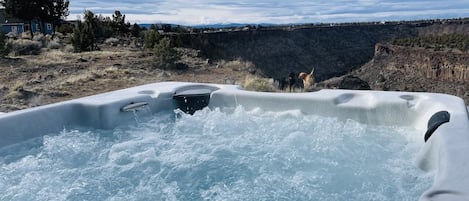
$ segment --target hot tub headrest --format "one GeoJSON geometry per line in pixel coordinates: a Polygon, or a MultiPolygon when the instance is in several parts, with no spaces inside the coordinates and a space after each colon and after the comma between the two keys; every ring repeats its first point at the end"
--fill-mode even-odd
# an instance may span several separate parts
{"type": "Polygon", "coordinates": [[[197,89],[190,89],[178,91],[174,94],[173,98],[176,102],[178,108],[182,110],[184,112],[189,114],[193,114],[198,110],[202,109],[207,106],[208,106],[210,98],[210,96],[213,90],[205,88],[199,88],[197,89]]]}
{"type": "Polygon", "coordinates": [[[428,124],[428,128],[425,134],[424,139],[425,142],[429,139],[436,129],[441,125],[450,121],[450,116],[449,112],[445,111],[441,111],[436,113],[429,119],[428,124]]]}

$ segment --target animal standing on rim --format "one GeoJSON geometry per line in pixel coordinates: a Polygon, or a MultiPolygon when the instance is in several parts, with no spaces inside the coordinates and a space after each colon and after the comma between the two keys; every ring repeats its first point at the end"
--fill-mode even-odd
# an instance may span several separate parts
{"type": "Polygon", "coordinates": [[[289,90],[291,93],[293,89],[294,91],[294,86],[296,82],[295,75],[292,71],[289,75],[288,81],[289,83],[289,90]]]}
{"type": "Polygon", "coordinates": [[[314,72],[315,68],[313,68],[311,72],[311,73],[308,74],[304,72],[302,72],[299,74],[299,78],[303,80],[304,91],[312,91],[315,86],[316,82],[315,84],[314,72]]]}

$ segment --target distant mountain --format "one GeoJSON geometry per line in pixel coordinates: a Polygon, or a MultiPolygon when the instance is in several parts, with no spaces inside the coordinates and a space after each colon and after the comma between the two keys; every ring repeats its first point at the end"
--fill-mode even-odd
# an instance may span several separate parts
{"type": "Polygon", "coordinates": [[[214,24],[198,25],[194,25],[191,27],[196,28],[221,28],[238,27],[243,27],[249,25],[247,24],[237,23],[233,23],[225,24],[222,23],[218,24],[214,24]]]}
{"type": "Polygon", "coordinates": [[[148,28],[150,28],[152,24],[137,24],[142,28],[150,29],[148,28]]]}
{"type": "Polygon", "coordinates": [[[195,25],[190,27],[199,28],[233,28],[249,26],[276,26],[275,24],[271,24],[265,23],[257,24],[239,23],[231,23],[227,24],[217,24],[199,25],[195,25]]]}
{"type": "MultiPolygon", "coordinates": [[[[217,24],[212,24],[200,25],[186,26],[174,24],[169,24],[173,27],[180,26],[184,27],[203,28],[210,28],[214,29],[225,28],[231,28],[244,27],[249,25],[252,26],[262,26],[266,27],[271,26],[278,26],[275,24],[271,24],[265,23],[257,24],[239,23],[234,23],[224,24],[221,23],[217,24]]],[[[143,28],[144,27],[148,29],[150,28],[152,24],[139,24],[139,26],[143,28]]],[[[161,23],[156,23],[159,24],[161,23]]]]}

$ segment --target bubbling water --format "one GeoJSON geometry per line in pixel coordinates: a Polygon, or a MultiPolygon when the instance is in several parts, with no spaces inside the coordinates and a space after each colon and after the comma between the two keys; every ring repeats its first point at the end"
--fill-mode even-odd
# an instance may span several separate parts
{"type": "Polygon", "coordinates": [[[413,163],[419,149],[423,144],[420,132],[407,128],[364,125],[351,120],[343,122],[336,119],[303,114],[299,111],[275,112],[265,112],[260,110],[246,111],[239,107],[230,112],[205,109],[190,116],[177,111],[157,114],[150,120],[131,126],[124,126],[110,131],[96,130],[66,130],[5,148],[0,150],[0,200],[185,200],[361,200],[417,200],[419,195],[431,185],[431,176],[418,170],[413,163]]]}

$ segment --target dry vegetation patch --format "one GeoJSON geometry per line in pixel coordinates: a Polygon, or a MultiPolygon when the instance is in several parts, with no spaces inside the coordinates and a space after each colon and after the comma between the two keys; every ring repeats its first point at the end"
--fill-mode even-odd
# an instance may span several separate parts
{"type": "Polygon", "coordinates": [[[244,89],[253,91],[272,92],[278,91],[277,90],[275,86],[274,88],[274,83],[272,79],[268,79],[256,76],[247,76],[244,82],[243,87],[244,89]]]}
{"type": "Polygon", "coordinates": [[[5,112],[62,101],[144,84],[165,81],[173,81],[196,82],[228,84],[238,84],[242,85],[246,77],[250,75],[249,68],[254,68],[252,63],[238,59],[233,61],[212,61],[199,56],[198,50],[177,48],[182,55],[180,61],[189,67],[184,70],[167,70],[155,68],[152,64],[152,53],[129,47],[102,46],[102,51],[75,53],[66,51],[64,47],[60,49],[42,49],[40,55],[31,55],[17,56],[7,59],[1,59],[0,68],[5,72],[0,75],[0,112],[5,112]]]}

